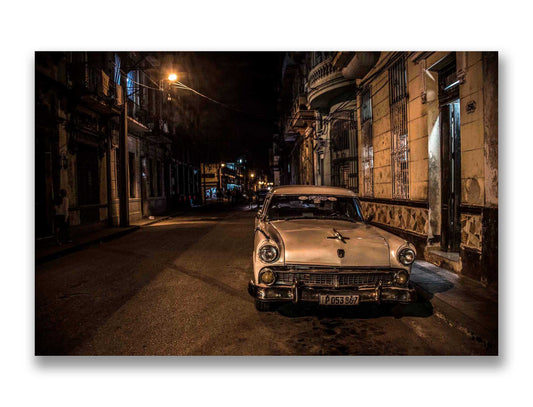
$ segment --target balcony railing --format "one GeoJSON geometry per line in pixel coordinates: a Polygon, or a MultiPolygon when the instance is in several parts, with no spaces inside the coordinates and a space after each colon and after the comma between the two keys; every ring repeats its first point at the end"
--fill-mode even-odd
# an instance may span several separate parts
{"type": "Polygon", "coordinates": [[[309,76],[309,84],[311,88],[315,87],[325,80],[329,80],[332,75],[339,74],[342,76],[342,72],[335,69],[333,65],[333,58],[329,58],[324,61],[318,64],[310,71],[309,76]]]}
{"type": "Polygon", "coordinates": [[[341,70],[333,66],[333,58],[331,57],[318,64],[309,72],[308,79],[309,92],[308,97],[309,106],[313,109],[326,109],[331,101],[352,86],[355,92],[355,82],[344,78],[341,70]]]}
{"type": "Polygon", "coordinates": [[[73,64],[70,68],[70,76],[72,88],[81,92],[82,100],[98,110],[104,110],[109,109],[113,106],[120,106],[123,100],[122,87],[114,82],[113,78],[106,74],[105,71],[98,67],[94,67],[87,64],[73,64]]]}

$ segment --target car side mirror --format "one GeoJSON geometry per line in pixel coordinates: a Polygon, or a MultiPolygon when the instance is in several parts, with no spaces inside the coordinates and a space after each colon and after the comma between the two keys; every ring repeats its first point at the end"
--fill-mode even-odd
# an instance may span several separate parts
{"type": "Polygon", "coordinates": [[[373,221],[375,217],[375,213],[372,213],[368,216],[366,221],[369,223],[373,221]]]}

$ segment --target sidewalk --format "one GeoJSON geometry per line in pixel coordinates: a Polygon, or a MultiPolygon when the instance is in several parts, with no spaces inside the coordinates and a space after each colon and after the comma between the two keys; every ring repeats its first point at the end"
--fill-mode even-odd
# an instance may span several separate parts
{"type": "Polygon", "coordinates": [[[412,268],[411,282],[415,285],[419,297],[424,298],[432,304],[434,314],[445,321],[486,346],[490,354],[498,355],[498,293],[495,288],[485,287],[479,282],[470,278],[458,275],[424,261],[417,261],[412,268]]]}
{"type": "Polygon", "coordinates": [[[183,214],[185,212],[177,212],[170,215],[154,216],[140,219],[130,223],[130,227],[110,227],[103,225],[94,227],[84,227],[72,228],[71,233],[72,243],[65,243],[60,246],[56,243],[54,238],[49,238],[35,242],[35,261],[37,265],[66,255],[86,248],[93,245],[116,239],[135,231],[143,227],[183,214]]]}

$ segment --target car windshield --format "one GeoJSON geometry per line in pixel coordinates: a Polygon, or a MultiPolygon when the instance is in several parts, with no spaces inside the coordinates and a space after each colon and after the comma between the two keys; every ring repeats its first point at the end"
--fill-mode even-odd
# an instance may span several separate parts
{"type": "Polygon", "coordinates": [[[285,220],[309,218],[320,219],[337,219],[357,222],[362,220],[361,212],[358,203],[353,197],[326,195],[274,195],[271,199],[267,212],[267,218],[272,221],[275,220],[285,220]]]}

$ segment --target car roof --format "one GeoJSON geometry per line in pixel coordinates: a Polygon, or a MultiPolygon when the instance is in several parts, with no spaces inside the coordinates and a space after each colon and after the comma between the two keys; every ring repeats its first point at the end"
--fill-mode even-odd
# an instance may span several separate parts
{"type": "Polygon", "coordinates": [[[350,190],[345,188],[329,186],[322,186],[300,185],[286,185],[282,186],[277,186],[272,189],[272,195],[291,195],[295,194],[312,195],[333,195],[340,196],[357,197],[357,194],[350,190]]]}

